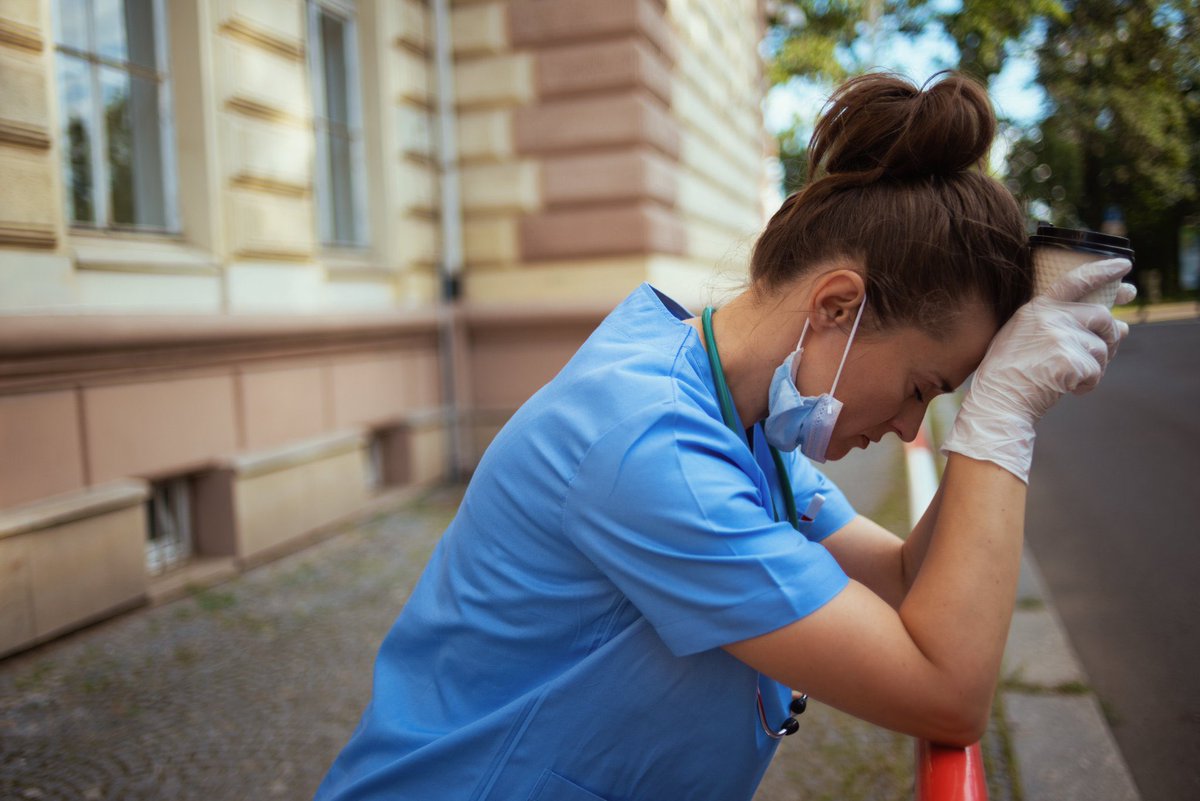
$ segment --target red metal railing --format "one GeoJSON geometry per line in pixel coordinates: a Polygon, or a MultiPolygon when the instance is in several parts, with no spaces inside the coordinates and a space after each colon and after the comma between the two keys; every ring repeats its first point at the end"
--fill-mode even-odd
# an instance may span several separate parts
{"type": "Polygon", "coordinates": [[[967,748],[938,745],[925,740],[918,740],[916,746],[915,801],[988,801],[987,785],[980,746],[976,743],[967,748]]]}

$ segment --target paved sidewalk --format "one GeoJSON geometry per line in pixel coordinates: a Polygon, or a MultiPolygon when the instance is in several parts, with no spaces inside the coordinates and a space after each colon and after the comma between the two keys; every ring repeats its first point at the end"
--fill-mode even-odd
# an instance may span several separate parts
{"type": "Polygon", "coordinates": [[[412,587],[458,500],[455,491],[445,491],[184,600],[137,611],[0,662],[0,799],[60,799],[70,801],[308,799],[353,728],[368,696],[375,650],[412,587]]]}
{"type": "MultiPolygon", "coordinates": [[[[377,645],[401,607],[458,500],[457,490],[441,490],[420,502],[403,507],[300,552],[173,603],[135,611],[0,663],[0,798],[86,801],[308,799],[356,723],[367,697],[377,645]]],[[[801,733],[786,740],[756,800],[899,801],[912,798],[912,739],[888,732],[814,703],[802,719],[801,733]]],[[[894,526],[908,516],[899,449],[894,441],[830,467],[829,473],[843,477],[858,508],[894,526]]],[[[993,735],[989,749],[994,800],[1010,799],[1003,741],[993,735]]]]}
{"type": "MultiPolygon", "coordinates": [[[[443,489],[291,556],[175,602],[131,613],[0,662],[0,799],[141,800],[308,799],[352,729],[367,698],[374,655],[457,504],[459,490],[443,489]]],[[[992,801],[1055,799],[1131,799],[1137,796],[1103,793],[1121,787],[1119,765],[1082,748],[1100,716],[1083,678],[1055,671],[1053,635],[1033,618],[1049,606],[1027,576],[1010,649],[1024,647],[1022,662],[1006,662],[1005,685],[984,748],[992,801]],[[1060,794],[1064,778],[1094,777],[1074,794],[1060,794]]],[[[899,801],[912,798],[913,742],[813,702],[797,736],[786,738],[755,800],[899,801]]],[[[899,442],[889,440],[826,468],[861,511],[898,530],[906,525],[908,506],[899,442]]]]}

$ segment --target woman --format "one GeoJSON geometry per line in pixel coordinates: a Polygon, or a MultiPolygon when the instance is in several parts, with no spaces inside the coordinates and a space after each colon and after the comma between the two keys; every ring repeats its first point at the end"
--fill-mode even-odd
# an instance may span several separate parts
{"type": "Polygon", "coordinates": [[[1031,303],[1032,274],[1022,216],[1011,194],[980,171],[996,126],[985,92],[955,75],[921,90],[893,76],[868,75],[839,88],[817,126],[809,153],[812,182],[774,214],[753,252],[750,288],[720,310],[697,318],[649,286],[640,287],[607,318],[559,375],[521,408],[485,453],[458,512],[379,654],[372,703],[317,794],[320,799],[743,799],[751,797],[788,721],[791,687],[877,724],[925,738],[964,744],[979,738],[987,719],[1015,592],[1034,421],[1062,394],[1094,386],[1127,329],[1102,306],[1071,302],[1094,286],[1120,278],[1130,265],[1116,260],[1085,268],[1031,303]],[[934,502],[905,542],[855,513],[842,493],[812,466],[893,434],[912,440],[931,398],[960,384],[979,368],[947,444],[948,466],[934,502]]]}

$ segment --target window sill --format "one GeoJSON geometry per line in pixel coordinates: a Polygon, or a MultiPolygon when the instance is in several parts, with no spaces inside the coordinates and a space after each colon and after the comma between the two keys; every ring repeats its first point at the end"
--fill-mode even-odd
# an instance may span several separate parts
{"type": "Polygon", "coordinates": [[[319,252],[318,259],[332,280],[379,279],[391,279],[395,277],[395,271],[378,263],[373,257],[372,251],[368,249],[338,248],[326,248],[319,252]]]}
{"type": "Polygon", "coordinates": [[[77,269],[116,272],[148,273],[163,275],[220,275],[220,265],[208,252],[187,244],[178,236],[162,234],[83,232],[76,229],[71,231],[68,241],[68,248],[77,269]]]}

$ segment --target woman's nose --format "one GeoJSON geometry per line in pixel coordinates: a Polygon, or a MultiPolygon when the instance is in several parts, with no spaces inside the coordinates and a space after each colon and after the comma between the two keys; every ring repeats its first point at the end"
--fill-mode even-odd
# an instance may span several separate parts
{"type": "Polygon", "coordinates": [[[916,437],[924,418],[927,404],[919,403],[907,404],[905,409],[892,420],[892,427],[904,442],[912,442],[916,437]]]}

